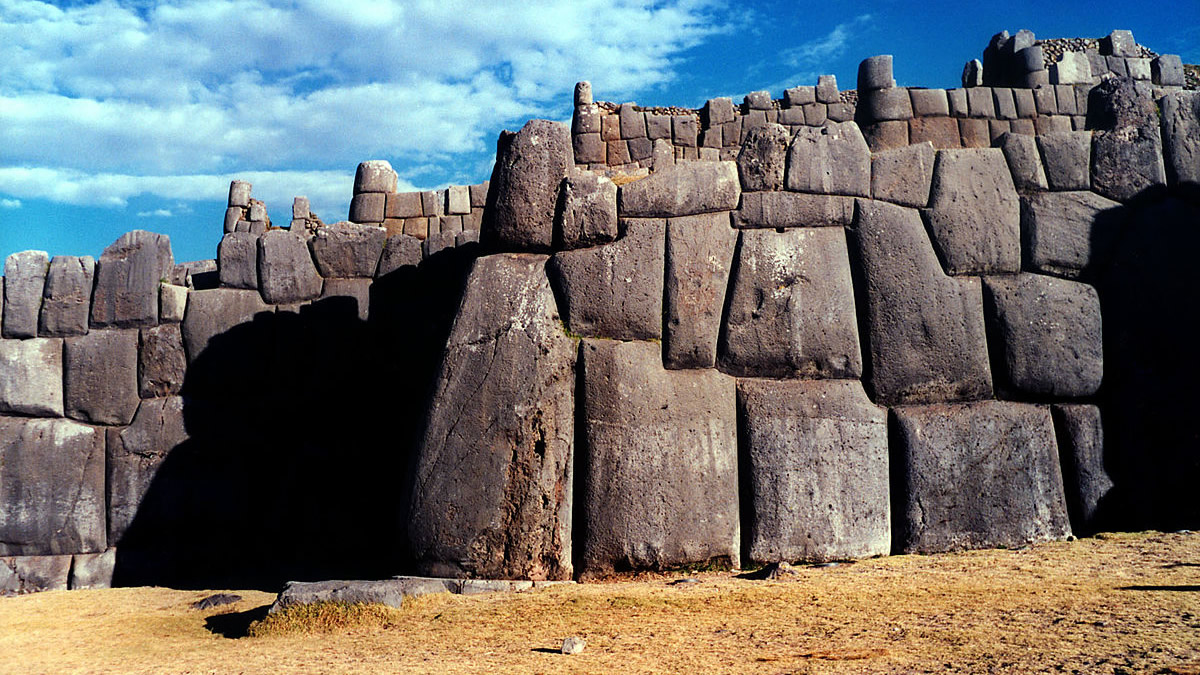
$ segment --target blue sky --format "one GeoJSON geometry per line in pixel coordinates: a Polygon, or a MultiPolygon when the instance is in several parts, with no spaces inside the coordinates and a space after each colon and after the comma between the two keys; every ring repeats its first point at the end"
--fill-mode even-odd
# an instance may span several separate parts
{"type": "Polygon", "coordinates": [[[1200,63],[1200,0],[1153,5],[1102,1],[1051,12],[1044,3],[882,2],[873,3],[676,0],[574,0],[570,2],[392,2],[384,0],[231,0],[60,2],[0,0],[0,257],[25,249],[94,256],[127,229],[147,229],[171,235],[177,261],[213,257],[220,238],[226,191],[232,177],[250,180],[276,223],[287,223],[292,196],[306,195],[325,222],[345,219],[356,165],[366,159],[388,159],[400,174],[402,190],[480,182],[489,176],[497,133],[534,117],[568,119],[574,82],[588,78],[598,99],[696,107],[708,98],[768,89],[778,98],[786,86],[815,83],[818,74],[833,73],[842,89],[853,88],[858,61],[874,54],[894,54],[896,78],[901,85],[956,87],[964,61],[978,57],[992,33],[1028,28],[1041,37],[1101,36],[1116,28],[1131,29],[1138,41],[1162,53],[1179,53],[1187,63],[1200,63]]]}

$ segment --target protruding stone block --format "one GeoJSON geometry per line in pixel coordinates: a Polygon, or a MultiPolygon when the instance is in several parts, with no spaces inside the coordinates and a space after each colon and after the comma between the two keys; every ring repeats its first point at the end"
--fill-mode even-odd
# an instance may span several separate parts
{"type": "Polygon", "coordinates": [[[767,110],[772,109],[772,101],[770,92],[763,90],[748,93],[744,98],[744,104],[747,110],[767,110]]]}
{"type": "Polygon", "coordinates": [[[563,248],[570,249],[599,245],[615,240],[618,234],[617,209],[617,187],[609,178],[589,172],[573,171],[563,182],[561,189],[562,207],[558,214],[556,225],[558,232],[557,238],[563,248]]]}
{"type": "Polygon", "coordinates": [[[5,297],[2,320],[3,325],[2,334],[4,338],[32,338],[37,336],[40,312],[43,300],[49,262],[49,256],[47,252],[30,250],[10,254],[5,261],[5,280],[4,290],[5,297]]]}
{"type": "Polygon", "coordinates": [[[1192,189],[1200,188],[1200,93],[1192,91],[1181,91],[1168,94],[1161,99],[1162,130],[1166,177],[1171,185],[1191,184],[1192,189]]]}
{"type": "Polygon", "coordinates": [[[387,193],[362,193],[354,195],[351,201],[348,217],[351,222],[358,223],[382,223],[385,219],[387,193]]]}
{"type": "Polygon", "coordinates": [[[95,286],[92,304],[91,327],[141,327],[158,323],[159,285],[162,280],[169,279],[174,267],[170,243],[167,236],[136,229],[123,235],[105,249],[97,265],[95,286]]]}
{"type": "Polygon", "coordinates": [[[106,545],[104,431],[69,420],[0,417],[0,556],[53,555],[104,551],[106,545]]]}
{"type": "Polygon", "coordinates": [[[501,249],[518,250],[549,250],[553,243],[553,227],[560,183],[574,165],[570,133],[566,125],[545,120],[530,120],[518,133],[502,135],[498,144],[497,159],[493,172],[482,234],[484,241],[501,249]]]}
{"type": "Polygon", "coordinates": [[[54,338],[36,338],[23,340],[0,339],[0,412],[5,412],[44,417],[60,417],[64,415],[63,394],[62,340],[54,338]]]}
{"type": "Polygon", "coordinates": [[[1056,429],[1067,508],[1074,533],[1082,535],[1093,533],[1114,522],[1112,498],[1114,483],[1105,466],[1103,431],[1099,409],[1095,405],[1072,404],[1056,404],[1051,409],[1056,429]]]}
{"type": "Polygon", "coordinates": [[[787,155],[787,188],[793,191],[855,196],[868,196],[870,192],[871,151],[857,125],[853,122],[827,124],[819,128],[802,128],[795,136],[787,155]]]}
{"type": "Polygon", "coordinates": [[[258,236],[247,232],[234,232],[224,235],[218,246],[218,271],[221,285],[229,288],[258,289],[257,254],[257,242],[258,236]]]}
{"type": "Polygon", "coordinates": [[[860,62],[858,70],[857,88],[860,93],[871,90],[885,89],[895,87],[895,81],[893,77],[893,55],[879,55],[867,58],[860,62]]]}
{"type": "Polygon", "coordinates": [[[786,128],[778,124],[765,124],[753,128],[749,131],[738,155],[737,164],[743,190],[750,191],[780,190],[783,186],[785,166],[790,135],[786,128]]]}
{"type": "Polygon", "coordinates": [[[240,324],[250,322],[256,314],[272,312],[272,308],[265,303],[258,292],[232,289],[211,289],[191,292],[189,302],[189,307],[181,328],[189,363],[193,362],[205,349],[211,340],[240,324]]]}
{"type": "Polygon", "coordinates": [[[1180,55],[1166,54],[1155,58],[1150,62],[1151,72],[1151,77],[1153,84],[1161,86],[1183,86],[1186,80],[1180,55]]]}
{"type": "Polygon", "coordinates": [[[666,221],[659,219],[627,219],[622,222],[626,233],[616,242],[597,247],[558,252],[550,263],[551,274],[564,305],[563,311],[568,329],[577,335],[637,340],[658,339],[662,336],[662,313],[666,221]]]}
{"type": "Polygon", "coordinates": [[[1050,83],[1057,85],[1082,84],[1089,83],[1092,79],[1092,70],[1087,56],[1081,52],[1072,52],[1068,51],[1063,54],[1058,62],[1051,65],[1050,69],[1050,83]]]}
{"type": "Polygon", "coordinates": [[[926,213],[934,243],[949,274],[1015,272],[1020,269],[1020,221],[1019,202],[1003,152],[998,149],[977,149],[973,150],[943,150],[938,152],[931,186],[930,205],[926,213]]]}
{"type": "Polygon", "coordinates": [[[877,153],[872,157],[871,172],[871,192],[874,199],[887,201],[910,207],[923,207],[927,205],[935,160],[935,150],[930,142],[922,143],[877,153]]]}
{"type": "Polygon", "coordinates": [[[1088,127],[1098,129],[1093,135],[1092,160],[1092,188],[1100,194],[1119,201],[1125,201],[1166,184],[1158,110],[1145,85],[1125,78],[1111,78],[1103,81],[1090,92],[1088,107],[1088,127]]]}
{"type": "Polygon", "coordinates": [[[1127,30],[1114,30],[1107,36],[1100,39],[1099,50],[1101,55],[1121,57],[1136,57],[1141,55],[1131,31],[1127,30]]]}
{"type": "Polygon", "coordinates": [[[258,270],[260,282],[260,291],[264,300],[272,304],[289,304],[318,297],[322,289],[322,280],[314,264],[305,239],[288,231],[274,230],[262,235],[258,240],[258,270]]]}
{"type": "Polygon", "coordinates": [[[838,87],[835,76],[831,74],[827,75],[820,75],[815,90],[817,101],[826,104],[838,102],[839,98],[838,87]]]}
{"type": "Polygon", "coordinates": [[[1021,199],[1021,211],[1023,255],[1027,269],[1072,279],[1089,276],[1106,262],[1124,217],[1124,211],[1119,203],[1089,192],[1034,193],[1021,199]]]}
{"type": "Polygon", "coordinates": [[[726,321],[721,338],[719,364],[723,371],[743,377],[858,378],[863,373],[849,264],[844,234],[840,228],[801,228],[781,233],[769,230],[742,230],[731,285],[726,321]]]}
{"type": "Polygon", "coordinates": [[[66,416],[88,423],[110,425],[125,425],[131,421],[138,405],[138,330],[92,330],[88,335],[65,338],[63,354],[65,407],[66,416]]]}
{"type": "Polygon", "coordinates": [[[734,110],[731,98],[715,98],[707,101],[701,111],[702,119],[706,128],[712,127],[716,125],[734,121],[734,110]]]}
{"type": "Polygon", "coordinates": [[[893,496],[898,511],[894,550],[905,553],[932,553],[968,548],[1015,547],[1034,542],[1065,538],[1071,534],[1064,497],[1053,425],[1049,410],[1044,406],[986,400],[978,403],[893,408],[896,468],[900,493],[893,496]]]}
{"type": "Polygon", "coordinates": [[[89,256],[55,256],[50,262],[43,294],[38,330],[39,335],[47,337],[62,337],[87,334],[94,273],[94,260],[89,256]]]}
{"type": "Polygon", "coordinates": [[[714,367],[727,287],[737,236],[726,214],[718,213],[672,218],[667,223],[666,250],[663,361],[666,367],[673,369],[714,367]]]}
{"type": "Polygon", "coordinates": [[[583,418],[586,443],[581,464],[587,468],[581,480],[580,517],[584,527],[581,571],[587,577],[619,570],[662,569],[716,560],[738,564],[740,546],[738,504],[736,395],[734,379],[712,370],[663,370],[658,344],[585,339],[581,350],[584,386],[583,418]]]}
{"type": "Polygon", "coordinates": [[[181,328],[178,324],[163,324],[159,326],[141,329],[139,336],[139,343],[137,372],[138,376],[138,392],[141,398],[153,398],[179,394],[186,374],[187,360],[183,342],[181,328]]]}
{"type": "Polygon", "coordinates": [[[592,87],[590,81],[581,81],[576,83],[574,91],[574,104],[577,106],[587,105],[593,103],[592,87]]]}
{"type": "Polygon", "coordinates": [[[885,555],[890,552],[889,460],[885,409],[873,405],[857,380],[799,381],[739,380],[737,386],[739,414],[743,427],[749,475],[741,479],[749,484],[749,558],[756,562],[829,561],[885,555]]]}
{"type": "Polygon", "coordinates": [[[319,272],[323,277],[348,278],[371,278],[375,274],[387,236],[385,228],[343,222],[320,228],[309,243],[319,272]]]}
{"type": "Polygon", "coordinates": [[[188,295],[188,287],[165,283],[160,285],[160,300],[159,305],[160,323],[178,323],[182,321],[185,315],[188,295]]]}
{"type": "Polygon", "coordinates": [[[252,189],[251,183],[245,181],[233,180],[230,185],[227,205],[231,207],[249,208],[252,189]]]}
{"type": "MultiPolygon", "coordinates": [[[[108,535],[109,545],[120,545],[127,531],[139,514],[140,507],[160,468],[172,450],[184,443],[188,437],[185,427],[183,399],[179,397],[143,399],[131,425],[123,429],[110,429],[107,433],[108,535]]],[[[167,514],[146,513],[141,516],[148,519],[161,518],[167,514]]]]}
{"type": "Polygon", "coordinates": [[[387,160],[370,160],[359,164],[356,173],[353,190],[356,195],[362,193],[393,193],[397,191],[398,176],[387,160]]]}
{"type": "Polygon", "coordinates": [[[1031,136],[1009,132],[1002,135],[998,140],[998,144],[1003,152],[1012,176],[1014,186],[1017,190],[1024,191],[1044,190],[1048,189],[1047,180],[1035,138],[1031,136]]]}
{"type": "Polygon", "coordinates": [[[408,532],[419,570],[430,575],[494,578],[565,579],[572,578],[572,505],[576,344],[562,330],[553,294],[545,272],[546,256],[526,254],[504,254],[478,258],[467,281],[465,294],[448,340],[443,365],[435,387],[419,458],[408,532]]]}
{"type": "Polygon", "coordinates": [[[736,209],[741,194],[737,165],[733,162],[717,162],[685,162],[635,181],[621,186],[618,193],[618,212],[621,217],[673,217],[736,209]]]}
{"type": "Polygon", "coordinates": [[[451,185],[447,191],[447,197],[446,212],[450,215],[459,215],[469,213],[471,209],[469,190],[467,186],[459,185],[451,185]]]}
{"type": "Polygon", "coordinates": [[[1042,155],[1049,188],[1053,190],[1086,190],[1090,188],[1090,163],[1092,140],[1090,131],[1071,131],[1037,135],[1036,140],[1042,155]]]}
{"type": "Polygon", "coordinates": [[[816,101],[814,86],[799,86],[784,90],[784,101],[787,107],[793,108],[812,103],[816,101]]]}
{"type": "Polygon", "coordinates": [[[421,251],[421,240],[406,234],[399,234],[388,238],[385,244],[376,273],[376,278],[380,278],[404,266],[414,266],[419,264],[422,258],[421,251]]]}
{"type": "Polygon", "coordinates": [[[733,225],[738,228],[775,228],[845,226],[853,221],[854,201],[852,197],[786,192],[749,192],[743,194],[740,208],[733,213],[733,225]]]}

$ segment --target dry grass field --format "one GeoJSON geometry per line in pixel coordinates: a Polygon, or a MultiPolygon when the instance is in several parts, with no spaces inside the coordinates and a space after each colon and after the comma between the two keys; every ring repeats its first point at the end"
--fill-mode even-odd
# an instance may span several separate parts
{"type": "Polygon", "coordinates": [[[362,672],[602,673],[627,672],[849,673],[963,672],[1200,673],[1200,533],[1137,533],[1039,545],[1020,550],[989,550],[930,556],[896,556],[828,567],[807,567],[776,581],[751,581],[729,573],[653,575],[507,595],[422,597],[397,610],[380,607],[337,608],[262,620],[269,593],[240,592],[244,599],[233,605],[200,612],[188,606],[209,593],[149,588],[44,593],[0,600],[0,671],[24,673],[168,672],[173,673],[362,672]],[[558,652],[564,638],[574,634],[588,639],[585,652],[570,657],[558,652]]]}

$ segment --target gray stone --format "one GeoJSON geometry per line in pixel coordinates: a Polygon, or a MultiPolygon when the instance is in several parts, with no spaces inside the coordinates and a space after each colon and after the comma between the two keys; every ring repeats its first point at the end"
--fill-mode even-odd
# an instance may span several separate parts
{"type": "Polygon", "coordinates": [[[1074,87],[1070,85],[1057,85],[1055,88],[1056,93],[1057,113],[1065,115],[1069,114],[1072,115],[1079,113],[1078,102],[1075,92],[1074,87]]]}
{"type": "Polygon", "coordinates": [[[1158,109],[1144,84],[1123,78],[1111,78],[1103,81],[1091,91],[1088,108],[1088,127],[1097,129],[1093,135],[1092,160],[1092,189],[1102,195],[1120,201],[1125,201],[1166,183],[1158,109]]]}
{"type": "Polygon", "coordinates": [[[715,125],[726,123],[734,120],[734,109],[730,98],[715,98],[707,101],[701,111],[702,119],[706,129],[715,125]]]}
{"type": "Polygon", "coordinates": [[[982,62],[978,59],[973,59],[965,63],[962,73],[961,78],[962,87],[967,88],[981,87],[984,83],[984,67],[982,62]]]}
{"type": "Polygon", "coordinates": [[[858,69],[857,88],[860,93],[870,90],[875,90],[895,87],[895,81],[893,77],[893,55],[879,55],[867,58],[860,62],[858,69]]]}
{"type": "Polygon", "coordinates": [[[386,193],[361,193],[353,196],[350,206],[348,216],[349,220],[355,223],[381,223],[385,220],[386,206],[386,193]]]}
{"type": "Polygon", "coordinates": [[[846,122],[855,119],[856,107],[849,103],[837,102],[839,103],[832,103],[827,105],[827,119],[836,122],[846,122]]]}
{"type": "Polygon", "coordinates": [[[1042,134],[1035,137],[1043,159],[1048,186],[1053,190],[1088,190],[1090,186],[1090,161],[1092,141],[1092,134],[1088,131],[1071,131],[1042,134]]]}
{"type": "Polygon", "coordinates": [[[421,239],[405,234],[399,234],[394,236],[388,237],[383,250],[376,273],[376,278],[380,278],[404,266],[414,266],[419,264],[422,258],[421,249],[421,239]]]}
{"type": "Polygon", "coordinates": [[[1044,51],[1041,45],[1033,44],[1014,51],[1016,65],[1020,71],[1029,72],[1042,70],[1045,68],[1044,61],[1044,51]]]}
{"type": "Polygon", "coordinates": [[[861,92],[858,107],[864,113],[864,121],[871,122],[894,120],[907,120],[913,118],[913,110],[910,96],[906,88],[891,88],[861,92]]]}
{"type": "Polygon", "coordinates": [[[405,192],[403,193],[390,193],[385,196],[385,218],[409,218],[420,217],[424,215],[421,199],[422,192],[405,192]]]}
{"type": "Polygon", "coordinates": [[[1024,88],[1015,88],[1010,91],[1012,91],[1017,117],[1023,119],[1032,118],[1037,115],[1037,108],[1032,90],[1024,88]]]}
{"type": "Polygon", "coordinates": [[[737,164],[728,161],[714,162],[700,161],[682,163],[621,186],[618,193],[618,212],[621,217],[671,217],[732,210],[737,207],[740,195],[737,164]]]}
{"type": "Polygon", "coordinates": [[[1022,192],[1048,189],[1047,180],[1035,138],[1031,136],[1009,132],[1004,134],[996,142],[1003,152],[1012,176],[1012,180],[1016,189],[1022,192]]]}
{"type": "Polygon", "coordinates": [[[609,178],[586,171],[573,171],[563,182],[561,189],[562,208],[558,213],[556,227],[561,247],[567,249],[581,248],[607,243],[615,240],[618,234],[617,209],[617,187],[609,178]]]}
{"type": "Polygon", "coordinates": [[[581,653],[585,650],[587,642],[585,638],[578,636],[572,636],[565,638],[561,648],[561,653],[565,655],[573,655],[581,653]]]}
{"type": "Polygon", "coordinates": [[[52,555],[98,552],[105,550],[105,517],[104,431],[68,420],[0,417],[0,556],[52,555]]]}
{"type": "Polygon", "coordinates": [[[62,340],[55,338],[35,338],[23,340],[0,339],[0,412],[47,417],[61,417],[64,413],[63,396],[62,340]]]}
{"type": "Polygon", "coordinates": [[[951,116],[959,118],[967,117],[969,113],[966,90],[964,89],[952,89],[947,91],[947,100],[951,116]]]}
{"type": "Polygon", "coordinates": [[[184,400],[180,397],[143,399],[130,426],[123,429],[111,429],[107,431],[108,541],[110,545],[120,545],[128,529],[132,525],[159,470],[172,450],[188,439],[184,416],[184,400]]]}
{"type": "Polygon", "coordinates": [[[1151,80],[1150,60],[1147,58],[1130,58],[1125,60],[1125,64],[1129,78],[1146,81],[1151,80]]]}
{"type": "Polygon", "coordinates": [[[836,103],[839,99],[838,88],[835,75],[819,75],[816,87],[816,97],[818,102],[823,103],[836,103]]]}
{"type": "Polygon", "coordinates": [[[790,108],[798,107],[802,105],[814,103],[816,101],[815,92],[815,87],[811,86],[800,86],[791,88],[785,90],[784,95],[785,104],[790,108]]]}
{"type": "Polygon", "coordinates": [[[620,137],[625,140],[632,139],[645,138],[647,134],[645,118],[645,113],[635,109],[635,104],[631,103],[623,103],[618,110],[618,117],[620,128],[620,137]]]}
{"type": "Polygon", "coordinates": [[[1114,30],[1107,36],[1101,39],[1099,45],[1100,54],[1107,56],[1126,57],[1135,57],[1140,56],[1140,51],[1130,30],[1114,30]]]}
{"type": "Polygon", "coordinates": [[[62,337],[86,334],[88,326],[95,262],[90,256],[55,256],[50,262],[44,289],[38,329],[39,335],[47,337],[62,337]]]}
{"type": "Polygon", "coordinates": [[[431,233],[422,243],[422,254],[424,258],[428,258],[448,248],[454,248],[456,241],[456,234],[452,233],[431,233]]]}
{"type": "Polygon", "coordinates": [[[947,96],[945,89],[932,89],[908,88],[915,117],[936,116],[946,116],[950,114],[947,96]]]}
{"type": "Polygon", "coordinates": [[[1193,188],[1200,187],[1200,92],[1190,91],[1181,91],[1168,94],[1161,99],[1162,135],[1164,151],[1166,177],[1171,185],[1191,184],[1193,188]]]}
{"type": "Polygon", "coordinates": [[[764,90],[751,92],[744,97],[744,105],[749,110],[769,110],[773,108],[770,92],[764,90]]]}
{"type": "Polygon", "coordinates": [[[773,228],[847,226],[853,221],[854,199],[850,197],[786,192],[760,192],[756,193],[744,193],[739,209],[733,213],[733,225],[739,228],[773,228]]]}
{"type": "Polygon", "coordinates": [[[67,590],[72,559],[71,555],[35,555],[33,556],[22,556],[0,557],[0,598],[9,593],[16,594],[24,594],[56,590],[67,590]]]}
{"type": "Polygon", "coordinates": [[[435,575],[567,580],[573,576],[571,544],[576,343],[563,332],[545,268],[546,256],[525,254],[501,254],[478,259],[469,275],[432,397],[419,456],[408,532],[418,570],[435,575]]]}
{"type": "Polygon", "coordinates": [[[245,181],[233,180],[230,185],[227,205],[231,207],[249,208],[252,187],[251,183],[245,181]]]}
{"type": "Polygon", "coordinates": [[[581,81],[576,83],[574,91],[574,103],[575,107],[592,104],[593,100],[592,87],[590,81],[581,81]]]}
{"type": "Polygon", "coordinates": [[[404,608],[406,599],[434,593],[448,593],[466,595],[474,595],[496,592],[520,592],[573,582],[565,581],[491,580],[398,576],[391,579],[376,581],[345,581],[289,582],[267,612],[272,613],[294,606],[320,603],[369,604],[381,604],[397,608],[404,608]]]}
{"type": "Polygon", "coordinates": [[[564,306],[566,323],[571,332],[578,335],[619,339],[661,339],[666,222],[660,219],[627,219],[622,221],[626,234],[616,242],[598,247],[559,252],[552,259],[551,272],[564,306]]]}
{"type": "Polygon", "coordinates": [[[218,246],[218,272],[221,285],[229,288],[258,289],[257,254],[257,244],[258,236],[247,232],[233,232],[223,236],[218,246]]]}
{"type": "Polygon", "coordinates": [[[1154,58],[1150,63],[1152,84],[1163,86],[1183,86],[1185,82],[1185,75],[1180,55],[1166,54],[1154,58]]]}
{"type": "Polygon", "coordinates": [[[159,326],[141,329],[139,336],[138,367],[138,390],[140,398],[153,398],[179,394],[186,374],[187,362],[186,353],[184,349],[181,327],[177,324],[163,324],[159,326]]]}
{"type": "Polygon", "coordinates": [[[672,117],[672,135],[675,146],[696,148],[699,134],[699,121],[697,117],[690,115],[677,115],[672,117]]]}
{"type": "Polygon", "coordinates": [[[310,203],[307,197],[302,196],[298,196],[293,198],[292,213],[292,219],[307,219],[310,215],[310,203]]]}
{"type": "Polygon", "coordinates": [[[1073,404],[1058,404],[1051,407],[1056,430],[1067,507],[1073,531],[1081,535],[1094,533],[1113,522],[1112,503],[1113,481],[1105,467],[1103,434],[1100,411],[1095,405],[1073,404]]]}
{"type": "Polygon", "coordinates": [[[870,195],[871,152],[858,126],[853,122],[827,124],[819,128],[801,128],[796,135],[787,154],[787,190],[835,195],[866,196],[870,195]]]}
{"type": "Polygon", "coordinates": [[[370,278],[374,276],[387,238],[387,232],[384,228],[343,222],[317,229],[315,236],[309,242],[320,276],[340,278],[370,278]]]}
{"type": "Polygon", "coordinates": [[[129,423],[137,409],[139,400],[138,371],[138,330],[105,329],[92,331],[86,335],[64,339],[63,357],[65,413],[67,417],[94,424],[113,425],[124,425],[129,423]]]}
{"type": "Polygon", "coordinates": [[[256,314],[272,312],[272,308],[264,302],[258,292],[230,289],[212,289],[191,292],[187,313],[181,327],[183,339],[189,362],[194,362],[213,338],[240,324],[250,322],[256,314]]]}
{"type": "Polygon", "coordinates": [[[737,164],[743,190],[751,191],[778,190],[783,187],[787,152],[790,136],[786,128],[778,124],[765,124],[753,128],[747,132],[745,140],[738,155],[737,164]]]}
{"type": "Polygon", "coordinates": [[[545,120],[531,120],[516,134],[502,135],[498,145],[497,159],[491,181],[488,207],[484,213],[483,240],[499,248],[514,250],[549,250],[553,243],[553,229],[559,185],[574,164],[570,134],[566,125],[545,120]]]}
{"type": "Polygon", "coordinates": [[[158,322],[159,283],[172,275],[174,264],[168,236],[136,229],[123,235],[105,249],[98,262],[96,272],[96,283],[93,295],[91,318],[91,327],[140,327],[153,325],[158,322]]]}
{"type": "Polygon", "coordinates": [[[457,185],[448,187],[446,210],[449,215],[459,215],[469,213],[471,209],[469,190],[467,186],[462,186],[457,185]]]}
{"type": "Polygon", "coordinates": [[[1089,277],[1107,261],[1114,241],[1124,218],[1123,210],[1119,203],[1086,191],[1075,192],[1035,193],[1021,198],[1021,211],[1023,256],[1028,270],[1069,278],[1089,277]]]}
{"type": "Polygon", "coordinates": [[[110,548],[102,553],[75,554],[71,561],[69,584],[71,590],[111,588],[116,565],[116,548],[110,548]]]}
{"type": "Polygon", "coordinates": [[[580,570],[585,578],[618,570],[662,569],[717,560],[739,564],[740,538],[735,380],[712,370],[664,370],[656,343],[585,340],[581,349],[584,395],[582,420],[585,425],[579,517],[584,529],[580,570]]]}
{"type": "Polygon", "coordinates": [[[270,304],[288,304],[318,297],[322,289],[322,280],[314,264],[305,239],[288,231],[274,230],[262,235],[258,241],[258,269],[262,298],[270,304]]]}
{"type": "Polygon", "coordinates": [[[1020,213],[1019,200],[1003,152],[999,149],[939,150],[935,165],[930,194],[930,205],[926,213],[934,244],[949,274],[1015,272],[1020,269],[1020,213]]]}
{"type": "Polygon", "coordinates": [[[910,207],[923,207],[928,204],[929,194],[936,154],[931,143],[927,141],[918,144],[880,152],[872,155],[871,174],[871,192],[874,199],[888,201],[910,207]]]}
{"type": "Polygon", "coordinates": [[[931,246],[918,211],[876,201],[858,200],[852,240],[863,277],[861,290],[866,302],[864,326],[868,328],[870,374],[868,379],[876,402],[883,404],[922,403],[983,398],[991,396],[991,375],[988,362],[980,282],[976,279],[955,279],[946,277],[931,246]]]}
{"type": "Polygon", "coordinates": [[[1081,52],[1065,52],[1057,63],[1052,64],[1050,68],[1050,82],[1056,85],[1083,84],[1089,83],[1092,79],[1093,75],[1090,63],[1086,55],[1081,52]]]}
{"type": "Polygon", "coordinates": [[[397,174],[386,160],[370,160],[359,164],[356,173],[353,190],[356,195],[362,193],[392,193],[396,192],[398,180],[397,174]]]}
{"type": "Polygon", "coordinates": [[[420,193],[421,197],[423,215],[427,217],[435,217],[443,215],[442,211],[443,203],[436,191],[425,191],[420,193]]]}
{"type": "Polygon", "coordinates": [[[804,117],[803,124],[810,126],[819,126],[823,124],[827,121],[827,114],[828,108],[827,104],[821,103],[816,103],[803,106],[804,117]]]}
{"type": "Polygon", "coordinates": [[[2,337],[7,338],[30,338],[37,337],[40,312],[43,300],[50,255],[46,252],[29,250],[10,254],[5,261],[5,276],[2,337]]]}
{"type": "Polygon", "coordinates": [[[767,377],[856,378],[863,374],[851,278],[844,232],[833,228],[800,228],[779,233],[771,230],[742,230],[732,278],[726,321],[721,337],[719,363],[722,370],[738,376],[767,377]]]}
{"type": "Polygon", "coordinates": [[[667,368],[714,368],[725,297],[737,236],[726,213],[718,213],[673,218],[668,221],[666,237],[665,298],[663,361],[667,368]]]}
{"type": "Polygon", "coordinates": [[[370,299],[370,290],[372,283],[372,279],[356,278],[335,278],[325,280],[321,301],[333,298],[340,298],[339,302],[354,302],[354,311],[345,313],[356,315],[358,319],[365,322],[369,319],[370,299]]]}
{"type": "Polygon", "coordinates": [[[478,244],[480,240],[480,232],[477,230],[466,230],[455,235],[455,247],[461,247],[465,245],[478,244]]]}
{"type": "Polygon", "coordinates": [[[997,118],[1007,120],[1017,119],[1017,114],[1011,88],[1005,87],[995,87],[992,89],[997,118]]]}
{"type": "Polygon", "coordinates": [[[159,305],[160,323],[178,323],[182,321],[186,311],[188,287],[165,283],[160,285],[160,301],[159,305]]]}
{"type": "Polygon", "coordinates": [[[1012,547],[1071,536],[1066,508],[1053,425],[1049,410],[1044,406],[994,401],[893,409],[895,454],[898,458],[897,475],[895,550],[904,553],[933,553],[967,548],[1012,547]]]}
{"type": "Polygon", "coordinates": [[[1099,297],[1093,287],[1082,283],[1034,274],[1023,274],[1013,277],[987,277],[984,281],[987,315],[996,343],[997,363],[1004,365],[1004,384],[1028,395],[1064,398],[1090,396],[1098,391],[1103,373],[1103,356],[1099,297]]]}
{"type": "Polygon", "coordinates": [[[962,144],[963,135],[959,122],[975,122],[982,123],[982,120],[959,120],[949,117],[925,117],[923,118],[915,118],[908,123],[909,131],[909,139],[908,144],[915,145],[928,141],[936,149],[959,148],[962,144]]]}
{"type": "Polygon", "coordinates": [[[890,551],[889,467],[886,410],[871,403],[858,380],[798,381],[738,380],[737,393],[749,475],[743,478],[749,489],[748,539],[750,559],[757,563],[799,561],[817,562],[887,555],[890,551]]]}
{"type": "Polygon", "coordinates": [[[996,118],[995,104],[993,95],[990,87],[973,87],[965,90],[968,106],[969,116],[973,118],[981,118],[992,119],[996,118]]]}
{"type": "Polygon", "coordinates": [[[248,212],[248,220],[254,223],[266,223],[268,219],[265,203],[259,200],[251,199],[248,212]]]}

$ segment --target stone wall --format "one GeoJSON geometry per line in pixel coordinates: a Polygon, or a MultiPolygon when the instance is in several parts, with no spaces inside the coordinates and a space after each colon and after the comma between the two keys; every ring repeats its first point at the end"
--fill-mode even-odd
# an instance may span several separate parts
{"type": "MultiPolygon", "coordinates": [[[[131,231],[94,260],[29,252],[9,256],[0,294],[0,590],[154,583],[194,587],[277,585],[288,579],[383,577],[399,573],[531,579],[592,578],[614,572],[695,565],[827,560],[1017,545],[1103,529],[1200,526],[1192,487],[1200,479],[1200,436],[1188,421],[1200,375],[1190,333],[1179,319],[1200,311],[1200,286],[1190,264],[1200,236],[1200,93],[1154,90],[1140,79],[1107,76],[1089,85],[1083,127],[1028,134],[1012,126],[987,142],[964,146],[952,93],[892,87],[890,58],[872,57],[860,67],[858,112],[842,121],[781,125],[783,111],[748,106],[726,148],[724,122],[696,126],[697,146],[672,114],[669,152],[645,166],[579,163],[579,132],[535,119],[517,133],[503,132],[491,181],[442,193],[395,193],[396,177],[384,161],[360,165],[349,222],[325,225],[298,199],[289,231],[258,217],[248,183],[234,182],[216,262],[174,265],[165,236],[131,231]],[[947,114],[865,122],[865,111],[945,99],[947,114]],[[915,121],[948,119],[958,142],[912,141],[915,121]],[[878,125],[905,124],[904,142],[881,144],[878,125]],[[704,132],[721,128],[721,148],[702,149],[704,132]]],[[[624,105],[611,112],[577,89],[578,110],[661,127],[660,114],[624,105]]],[[[962,89],[995,106],[1001,86],[962,89]]]]}

